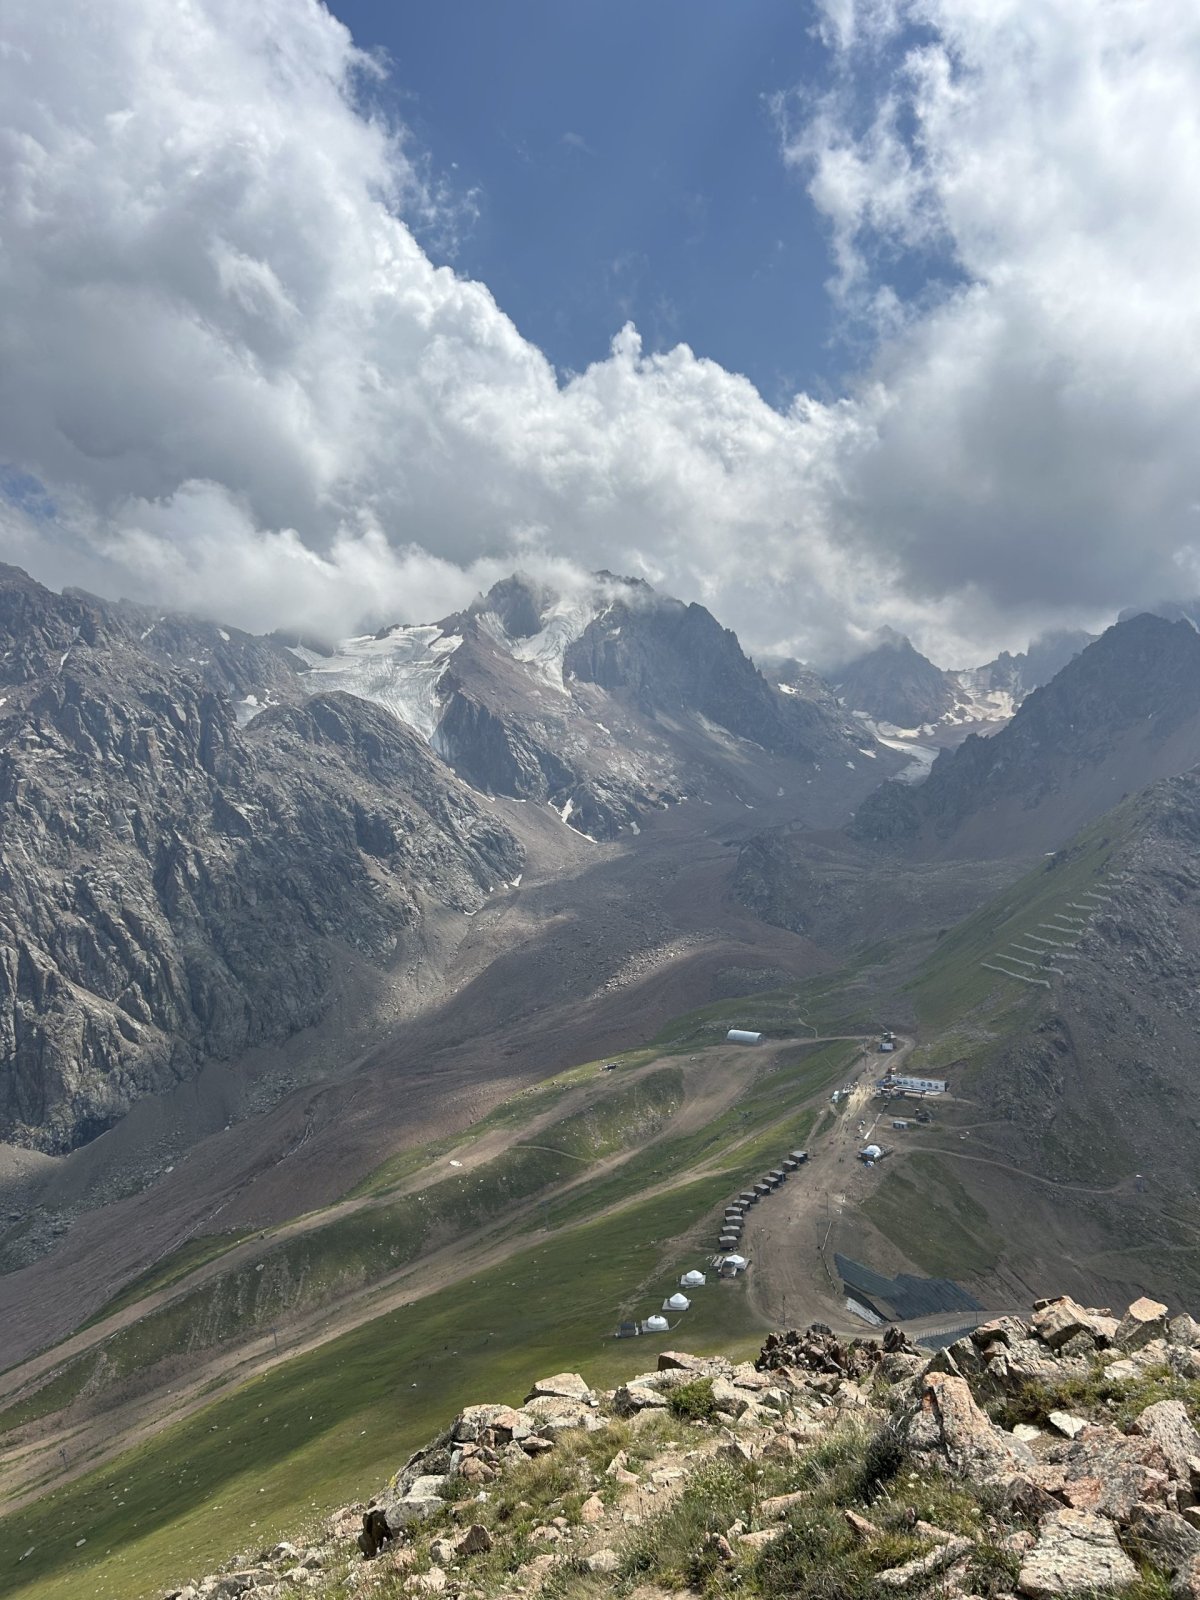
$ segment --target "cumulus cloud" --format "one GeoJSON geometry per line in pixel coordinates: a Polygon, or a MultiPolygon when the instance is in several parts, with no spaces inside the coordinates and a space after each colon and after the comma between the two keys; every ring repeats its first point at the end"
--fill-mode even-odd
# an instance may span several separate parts
{"type": "Polygon", "coordinates": [[[826,95],[791,105],[784,147],[830,227],[836,271],[830,287],[850,316],[874,324],[880,344],[854,401],[856,429],[840,440],[842,531],[888,550],[912,591],[936,598],[976,588],[991,608],[1020,612],[1034,605],[1103,609],[1126,597],[1142,603],[1196,584],[1200,489],[1194,440],[1200,427],[1200,307],[1193,285],[1200,254],[1200,11],[1177,0],[1148,7],[1122,0],[894,0],[829,0],[825,19],[840,71],[826,95]],[[945,286],[931,298],[926,280],[931,268],[945,286]]]}
{"type": "Polygon", "coordinates": [[[683,347],[648,355],[633,327],[619,331],[607,359],[562,380],[480,285],[433,264],[418,239],[453,234],[457,207],[399,130],[370,111],[374,66],[317,0],[42,3],[8,0],[0,27],[0,465],[40,481],[54,509],[11,494],[0,520],[3,547],[44,578],[206,609],[249,627],[303,622],[328,629],[446,612],[511,566],[610,567],[707,603],[758,647],[835,657],[886,623],[962,660],[1058,619],[1093,621],[1097,612],[1196,582],[1190,440],[1195,435],[1198,308],[1189,303],[1200,196],[1195,19],[1177,0],[1152,8],[1039,0],[828,1],[824,30],[833,68],[826,93],[780,104],[784,152],[829,223],[839,303],[874,346],[869,372],[841,402],[770,408],[749,382],[683,347]],[[911,289],[913,255],[935,261],[945,290],[911,289]]]}

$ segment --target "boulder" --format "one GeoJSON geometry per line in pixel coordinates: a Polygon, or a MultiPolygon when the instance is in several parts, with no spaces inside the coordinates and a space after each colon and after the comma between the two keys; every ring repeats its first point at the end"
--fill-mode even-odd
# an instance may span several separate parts
{"type": "Polygon", "coordinates": [[[1200,1325],[1189,1315],[1185,1313],[1170,1319],[1167,1331],[1167,1339],[1170,1344],[1191,1348],[1200,1347],[1200,1325]]]}
{"type": "Polygon", "coordinates": [[[632,1382],[622,1385],[614,1392],[612,1407],[615,1414],[621,1417],[628,1417],[648,1409],[667,1409],[669,1402],[665,1395],[638,1382],[632,1382]]]}
{"type": "Polygon", "coordinates": [[[580,1375],[573,1373],[560,1373],[549,1377],[536,1380],[526,1398],[527,1403],[542,1397],[573,1400],[582,1404],[589,1404],[595,1402],[593,1392],[580,1375]]]}
{"type": "Polygon", "coordinates": [[[1127,1351],[1137,1350],[1153,1340],[1165,1337],[1167,1329],[1167,1305],[1142,1297],[1132,1303],[1119,1323],[1114,1341],[1119,1347],[1127,1351]]]}
{"type": "Polygon", "coordinates": [[[487,1528],[479,1524],[471,1524],[455,1542],[455,1551],[460,1558],[489,1552],[493,1546],[493,1539],[487,1528]]]}
{"type": "Polygon", "coordinates": [[[926,1375],[920,1406],[908,1427],[908,1447],[916,1454],[934,1458],[959,1476],[983,1480],[1014,1474],[1033,1465],[1033,1454],[1026,1445],[994,1426],[978,1407],[965,1380],[948,1374],[930,1372],[926,1375]]]}
{"type": "Polygon", "coordinates": [[[1129,1519],[1129,1534],[1138,1548],[1144,1550],[1156,1565],[1175,1572],[1200,1556],[1200,1531],[1181,1515],[1160,1506],[1138,1505],[1129,1519]]]}
{"type": "Polygon", "coordinates": [[[512,1410],[509,1406],[494,1404],[479,1404],[466,1407],[453,1424],[451,1434],[455,1441],[478,1442],[485,1431],[490,1428],[494,1420],[512,1410]]]}
{"type": "MultiPolygon", "coordinates": [[[[1125,1523],[1138,1503],[1164,1504],[1170,1488],[1169,1466],[1160,1445],[1151,1438],[1125,1436],[1113,1428],[1091,1425],[1071,1444],[1058,1447],[1054,1459],[1062,1476],[1060,1493],[1071,1507],[1095,1512],[1125,1523]]],[[[1042,1464],[1042,1481],[1049,1484],[1049,1474],[1057,1470],[1054,1465],[1042,1464]]]]}
{"type": "Polygon", "coordinates": [[[1171,1478],[1190,1487],[1192,1478],[1191,1461],[1200,1456],[1200,1434],[1192,1424],[1183,1401],[1167,1400],[1150,1405],[1142,1412],[1133,1425],[1133,1433],[1153,1440],[1159,1446],[1166,1460],[1171,1478]]]}
{"type": "Polygon", "coordinates": [[[1032,1327],[1037,1337],[1051,1349],[1057,1349],[1080,1333],[1085,1333],[1094,1338],[1095,1332],[1090,1313],[1067,1295],[1044,1303],[1033,1312],[1032,1327]]]}
{"type": "Polygon", "coordinates": [[[1105,1517],[1090,1511],[1067,1508],[1049,1513],[1041,1519],[1037,1543],[1022,1557],[1018,1587],[1021,1593],[1034,1599],[1112,1590],[1134,1582],[1138,1575],[1137,1568],[1121,1548],[1114,1525],[1105,1517]]]}
{"type": "Polygon", "coordinates": [[[448,1480],[445,1476],[428,1475],[417,1477],[410,1487],[402,1493],[384,1496],[382,1507],[390,1531],[394,1534],[414,1523],[430,1517],[446,1505],[441,1493],[448,1480]]]}
{"type": "Polygon", "coordinates": [[[997,1346],[1010,1347],[1017,1342],[1025,1340],[1029,1337],[1029,1329],[1026,1324],[1011,1316],[1004,1316],[979,1325],[971,1333],[970,1338],[983,1353],[997,1346]]]}

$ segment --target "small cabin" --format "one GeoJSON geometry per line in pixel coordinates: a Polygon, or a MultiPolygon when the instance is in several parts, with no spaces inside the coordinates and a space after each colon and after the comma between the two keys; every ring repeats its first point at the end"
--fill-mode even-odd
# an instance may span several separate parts
{"type": "Polygon", "coordinates": [[[624,1338],[638,1336],[641,1330],[636,1322],[627,1320],[620,1323],[616,1333],[616,1338],[624,1338]]]}
{"type": "Polygon", "coordinates": [[[896,1130],[908,1130],[910,1126],[908,1119],[897,1118],[893,1118],[891,1124],[892,1128],[896,1130]]]}
{"type": "Polygon", "coordinates": [[[806,1163],[808,1159],[808,1152],[805,1150],[795,1150],[791,1152],[791,1157],[798,1165],[806,1163]]]}

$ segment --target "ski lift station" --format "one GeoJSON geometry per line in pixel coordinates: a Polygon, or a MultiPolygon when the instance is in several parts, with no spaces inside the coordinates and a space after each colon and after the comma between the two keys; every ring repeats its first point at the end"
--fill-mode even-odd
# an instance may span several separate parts
{"type": "Polygon", "coordinates": [[[761,1032],[737,1029],[730,1029],[726,1036],[726,1043],[752,1045],[760,1043],[762,1039],[761,1032]]]}

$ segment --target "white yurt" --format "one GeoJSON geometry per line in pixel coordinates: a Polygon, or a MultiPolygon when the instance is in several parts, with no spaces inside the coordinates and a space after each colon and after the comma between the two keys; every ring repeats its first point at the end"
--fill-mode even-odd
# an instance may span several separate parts
{"type": "Polygon", "coordinates": [[[684,1273],[680,1280],[681,1286],[685,1288],[696,1288],[704,1285],[706,1281],[705,1274],[699,1270],[693,1269],[684,1273]]]}
{"type": "Polygon", "coordinates": [[[881,1158],[883,1153],[881,1147],[876,1144],[869,1144],[859,1152],[860,1158],[866,1161],[875,1161],[881,1158]]]}
{"type": "Polygon", "coordinates": [[[747,1265],[747,1259],[738,1253],[726,1254],[724,1264],[734,1267],[735,1270],[743,1270],[747,1265]]]}
{"type": "Polygon", "coordinates": [[[690,1306],[690,1300],[683,1293],[677,1292],[664,1301],[663,1309],[676,1312],[686,1311],[690,1306]]]}
{"type": "Polygon", "coordinates": [[[642,1321],[642,1333],[656,1333],[669,1331],[669,1324],[667,1318],[659,1314],[654,1314],[642,1321]]]}

